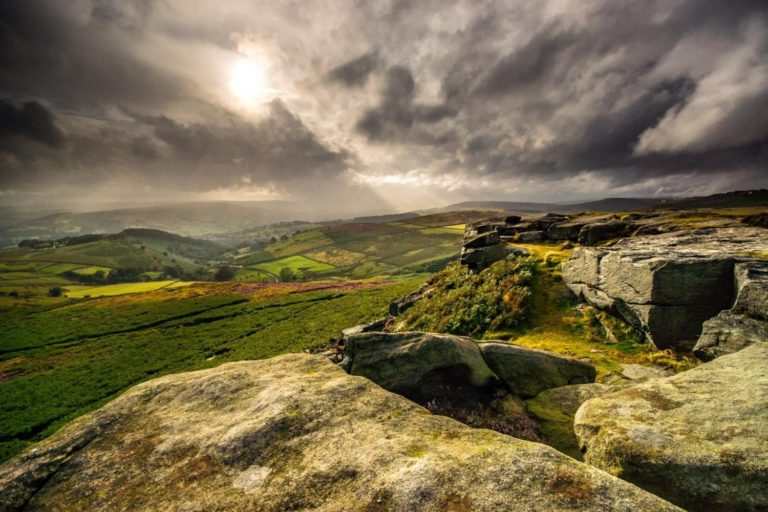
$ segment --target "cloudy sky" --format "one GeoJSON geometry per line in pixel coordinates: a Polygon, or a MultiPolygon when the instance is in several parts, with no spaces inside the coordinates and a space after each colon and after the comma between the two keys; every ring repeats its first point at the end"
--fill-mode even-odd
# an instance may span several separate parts
{"type": "Polygon", "coordinates": [[[0,202],[84,205],[117,201],[290,199],[310,204],[324,202],[360,209],[429,207],[465,199],[568,201],[600,197],[696,194],[768,186],[768,3],[764,0],[418,0],[225,0],[6,0],[0,5],[0,202]]]}

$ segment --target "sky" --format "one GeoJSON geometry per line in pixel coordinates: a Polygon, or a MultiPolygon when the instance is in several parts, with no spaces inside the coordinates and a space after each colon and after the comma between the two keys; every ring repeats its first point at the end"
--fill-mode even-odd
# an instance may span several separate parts
{"type": "Polygon", "coordinates": [[[418,0],[266,0],[6,0],[0,8],[0,202],[80,208],[173,201],[222,200],[285,200],[361,213],[431,207],[464,200],[575,201],[604,197],[696,195],[768,186],[768,3],[764,0],[418,0]]]}

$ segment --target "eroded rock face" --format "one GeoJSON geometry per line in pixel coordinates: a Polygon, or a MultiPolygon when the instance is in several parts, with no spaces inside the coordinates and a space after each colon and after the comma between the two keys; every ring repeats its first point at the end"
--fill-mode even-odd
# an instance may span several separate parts
{"type": "Polygon", "coordinates": [[[594,382],[596,375],[596,370],[592,365],[573,359],[566,358],[543,351],[526,348],[503,343],[484,342],[479,344],[483,357],[490,368],[508,387],[513,394],[526,398],[532,397],[547,389],[573,384],[578,384],[594,382]]]}
{"type": "Polygon", "coordinates": [[[232,363],[213,369],[164,377],[136,386],[96,412],[80,418],[55,435],[0,468],[0,510],[50,511],[247,511],[274,512],[292,510],[335,511],[562,511],[567,510],[670,511],[679,509],[653,495],[540,444],[523,441],[487,430],[472,429],[448,418],[431,415],[426,410],[362,378],[351,376],[319,356],[287,355],[267,360],[232,363]]]}
{"type": "Polygon", "coordinates": [[[596,307],[613,311],[644,331],[648,339],[660,348],[692,348],[701,332],[703,322],[719,312],[732,306],[735,300],[736,263],[750,260],[750,255],[768,250],[768,238],[763,230],[756,228],[723,228],[681,232],[624,239],[608,248],[578,248],[571,259],[563,264],[563,278],[573,292],[596,307]]]}
{"type": "Polygon", "coordinates": [[[691,510],[726,511],[738,510],[753,511],[768,509],[768,372],[768,344],[757,344],[671,377],[653,380],[585,402],[576,413],[574,426],[587,462],[691,510]]]}
{"type": "Polygon", "coordinates": [[[755,343],[768,343],[768,322],[757,320],[745,315],[736,314],[731,311],[723,311],[716,316],[704,322],[702,333],[693,350],[695,355],[703,360],[710,360],[720,356],[739,351],[755,343]]]}
{"type": "Polygon", "coordinates": [[[733,308],[734,313],[746,315],[753,318],[768,321],[768,262],[763,261],[737,264],[735,268],[736,284],[736,299],[733,308]]]}

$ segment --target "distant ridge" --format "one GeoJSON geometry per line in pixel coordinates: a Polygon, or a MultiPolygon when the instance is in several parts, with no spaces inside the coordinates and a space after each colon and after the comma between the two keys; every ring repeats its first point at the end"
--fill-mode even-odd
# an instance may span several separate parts
{"type": "Polygon", "coordinates": [[[611,212],[654,209],[674,209],[751,207],[768,206],[768,190],[764,189],[736,191],[705,196],[681,198],[608,198],[594,201],[570,204],[502,201],[471,201],[452,204],[434,211],[445,211],[471,209],[484,209],[526,213],[550,212],[565,213],[588,211],[598,211],[611,212]]]}

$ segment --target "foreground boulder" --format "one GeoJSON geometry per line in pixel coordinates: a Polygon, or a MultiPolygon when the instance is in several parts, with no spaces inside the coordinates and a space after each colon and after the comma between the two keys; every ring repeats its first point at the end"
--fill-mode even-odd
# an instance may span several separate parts
{"type": "Polygon", "coordinates": [[[700,335],[703,322],[734,304],[736,285],[735,267],[737,262],[749,261],[751,254],[758,254],[768,251],[768,240],[763,229],[756,228],[724,228],[681,232],[624,239],[608,248],[577,248],[572,258],[563,264],[563,279],[573,292],[596,307],[613,311],[643,331],[648,339],[660,348],[674,348],[691,349],[700,335]]]}
{"type": "Polygon", "coordinates": [[[534,396],[544,390],[569,384],[594,382],[596,369],[590,364],[551,353],[500,342],[477,342],[471,338],[455,335],[418,332],[372,332],[347,337],[345,349],[346,369],[352,374],[366,377],[387,389],[424,401],[429,400],[435,389],[446,385],[482,388],[502,387],[514,395],[525,398],[534,396]]]}
{"type": "Polygon", "coordinates": [[[470,338],[451,335],[416,332],[388,333],[382,332],[375,332],[350,336],[346,339],[345,354],[349,362],[347,368],[350,374],[364,376],[389,390],[412,395],[445,379],[455,381],[459,380],[471,386],[482,387],[492,384],[496,379],[496,375],[489,369],[476,343],[470,338]]]}
{"type": "Polygon", "coordinates": [[[756,344],[734,354],[728,355],[672,377],[653,380],[585,402],[576,414],[574,427],[588,462],[690,510],[736,510],[755,511],[768,509],[768,366],[768,344],[756,344]]]}
{"type": "Polygon", "coordinates": [[[580,384],[594,382],[596,375],[596,370],[592,365],[580,361],[559,356],[548,352],[516,346],[505,343],[486,342],[479,345],[483,357],[490,368],[508,387],[513,394],[525,398],[530,398],[547,389],[573,384],[580,384]]]}
{"type": "Polygon", "coordinates": [[[214,369],[164,377],[136,386],[101,409],[77,420],[44,442],[0,467],[0,511],[248,511],[273,512],[293,510],[332,511],[566,511],[670,511],[679,509],[634,486],[563,455],[548,447],[485,430],[469,428],[451,419],[429,414],[426,410],[362,378],[350,376],[320,356],[288,355],[266,360],[226,364],[214,369]]]}

